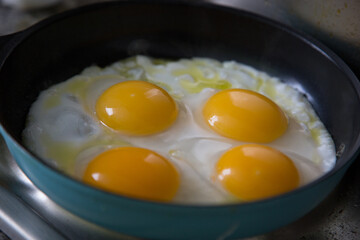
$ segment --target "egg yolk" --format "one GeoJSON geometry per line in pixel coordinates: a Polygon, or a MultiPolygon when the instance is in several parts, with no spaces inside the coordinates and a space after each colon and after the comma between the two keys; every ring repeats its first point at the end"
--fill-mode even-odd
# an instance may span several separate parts
{"type": "Polygon", "coordinates": [[[175,195],[179,186],[179,175],[176,169],[167,159],[156,153],[150,150],[136,147],[120,147],[103,152],[92,160],[88,165],[83,176],[83,181],[93,186],[115,193],[147,200],[162,201],[170,201],[175,195]]]}
{"type": "Polygon", "coordinates": [[[290,191],[296,188],[299,184],[299,174],[293,162],[285,155],[279,151],[270,147],[257,144],[245,144],[231,149],[221,156],[216,166],[216,172],[218,180],[221,182],[225,189],[240,199],[246,201],[257,200],[270,197],[290,191]]]}
{"type": "Polygon", "coordinates": [[[288,122],[286,115],[283,112],[275,103],[268,98],[256,92],[243,89],[230,89],[221,91],[210,97],[204,106],[203,111],[203,117],[211,128],[219,134],[226,137],[241,141],[260,143],[270,142],[281,136],[286,131],[288,122]]]}
{"type": "Polygon", "coordinates": [[[178,109],[176,103],[170,95],[163,89],[151,83],[143,81],[126,81],[114,85],[107,89],[103,93],[98,99],[96,103],[96,113],[99,119],[107,126],[122,133],[130,135],[147,135],[161,132],[173,124],[177,117],[178,113],[178,109]]]}

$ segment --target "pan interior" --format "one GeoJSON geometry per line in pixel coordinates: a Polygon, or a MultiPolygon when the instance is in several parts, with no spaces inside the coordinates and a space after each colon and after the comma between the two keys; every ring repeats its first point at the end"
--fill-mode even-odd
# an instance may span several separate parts
{"type": "Polygon", "coordinates": [[[88,7],[52,18],[26,31],[23,41],[14,49],[3,65],[0,72],[0,122],[14,139],[21,143],[21,135],[29,108],[41,91],[56,83],[63,81],[76,74],[89,65],[96,64],[102,66],[126,57],[139,54],[172,59],[196,57],[209,57],[221,60],[234,60],[254,67],[275,76],[295,86],[307,96],[334,139],[336,147],[347,146],[338,162],[346,161],[353,152],[354,142],[358,137],[360,117],[359,111],[354,111],[350,109],[360,109],[358,94],[346,72],[342,69],[324,52],[320,51],[309,42],[283,28],[271,22],[244,12],[197,5],[191,6],[177,3],[159,4],[141,4],[128,2],[123,4],[117,3],[105,4],[94,7],[88,7]]]}

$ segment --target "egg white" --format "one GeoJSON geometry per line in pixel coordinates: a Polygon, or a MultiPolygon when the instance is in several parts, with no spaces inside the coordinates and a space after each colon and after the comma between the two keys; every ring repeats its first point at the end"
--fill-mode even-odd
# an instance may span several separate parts
{"type": "Polygon", "coordinates": [[[30,149],[55,166],[80,180],[88,162],[103,151],[116,147],[130,145],[150,149],[164,156],[175,165],[181,176],[180,188],[173,202],[208,204],[237,201],[221,187],[214,176],[214,167],[218,158],[228,149],[244,143],[220,136],[208,127],[201,115],[202,106],[210,96],[224,88],[243,88],[259,92],[270,98],[282,108],[289,118],[289,125],[285,134],[273,142],[266,144],[281,151],[292,159],[299,171],[302,185],[309,183],[331,169],[336,162],[335,149],[331,137],[304,96],[293,88],[277,79],[248,66],[231,61],[221,63],[215,60],[202,58],[186,59],[170,62],[137,55],[136,57],[117,62],[103,69],[96,66],[88,67],[80,74],[62,83],[55,85],[41,93],[30,109],[26,128],[23,133],[24,142],[30,149]],[[142,80],[154,83],[168,91],[176,101],[179,107],[179,114],[175,123],[165,131],[148,136],[139,137],[121,135],[100,123],[96,116],[95,105],[97,99],[105,89],[115,84],[127,80],[142,80]]]}

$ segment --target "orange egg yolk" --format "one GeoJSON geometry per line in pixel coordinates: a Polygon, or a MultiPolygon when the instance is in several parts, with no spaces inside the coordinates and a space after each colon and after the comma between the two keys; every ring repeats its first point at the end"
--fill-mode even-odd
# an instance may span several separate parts
{"type": "Polygon", "coordinates": [[[167,159],[156,153],[147,149],[135,147],[120,147],[103,152],[92,160],[88,165],[83,176],[83,181],[93,186],[115,193],[147,200],[162,201],[168,201],[172,200],[176,193],[179,186],[179,175],[176,169],[167,159]]]}
{"type": "Polygon", "coordinates": [[[299,174],[297,169],[293,163],[288,157],[279,151],[270,147],[257,144],[246,144],[232,148],[222,155],[216,166],[216,172],[218,180],[221,182],[225,189],[240,199],[246,201],[257,200],[270,197],[290,191],[299,186],[299,174]]]}
{"type": "Polygon", "coordinates": [[[241,141],[260,143],[270,142],[281,136],[286,131],[288,122],[286,115],[283,112],[275,103],[268,98],[260,94],[253,91],[241,89],[230,89],[221,91],[210,97],[204,106],[203,111],[203,117],[211,128],[219,134],[226,137],[241,141]]]}
{"type": "Polygon", "coordinates": [[[178,109],[176,103],[170,95],[163,89],[151,83],[143,81],[125,81],[112,86],[103,92],[96,102],[96,113],[99,119],[107,126],[122,133],[130,135],[147,135],[161,132],[173,124],[177,117],[178,113],[178,109]]]}

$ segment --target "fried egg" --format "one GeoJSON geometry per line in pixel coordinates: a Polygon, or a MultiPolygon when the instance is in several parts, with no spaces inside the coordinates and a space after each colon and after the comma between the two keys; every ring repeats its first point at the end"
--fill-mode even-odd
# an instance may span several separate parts
{"type": "Polygon", "coordinates": [[[220,62],[209,58],[182,59],[175,61],[156,59],[145,56],[135,56],[112,64],[104,68],[92,65],[79,74],[42,92],[30,109],[23,137],[25,146],[60,170],[94,187],[121,195],[148,200],[195,204],[223,204],[231,202],[259,200],[284,193],[311,182],[331,169],[336,163],[335,147],[330,135],[303,94],[291,86],[249,66],[233,61],[220,62]]]}

